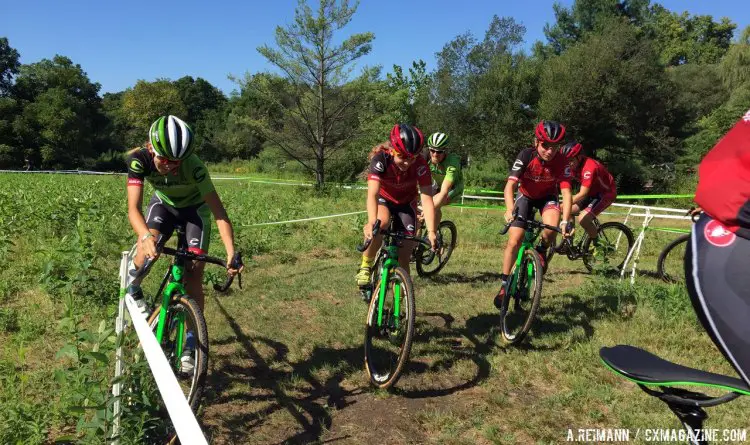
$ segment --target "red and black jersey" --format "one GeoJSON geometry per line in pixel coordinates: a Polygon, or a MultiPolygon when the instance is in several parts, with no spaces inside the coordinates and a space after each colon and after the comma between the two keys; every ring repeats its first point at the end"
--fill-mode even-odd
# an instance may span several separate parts
{"type": "Polygon", "coordinates": [[[530,147],[520,152],[511,168],[508,180],[515,181],[520,181],[519,191],[524,195],[532,199],[537,199],[552,195],[558,196],[558,184],[560,189],[571,189],[570,181],[572,176],[566,159],[559,151],[551,161],[543,161],[539,156],[536,148],[530,147]]]}
{"type": "Polygon", "coordinates": [[[729,230],[746,239],[750,239],[750,110],[712,149],[701,162],[699,168],[699,180],[694,201],[709,215],[720,222],[729,230]]]}
{"type": "Polygon", "coordinates": [[[579,171],[576,178],[581,185],[589,188],[589,196],[595,196],[599,195],[606,196],[611,196],[616,195],[616,188],[614,178],[606,168],[598,161],[591,158],[587,158],[579,171]]]}
{"type": "Polygon", "coordinates": [[[412,202],[417,198],[418,192],[417,186],[431,186],[432,182],[430,170],[424,158],[420,156],[416,158],[415,162],[409,167],[407,171],[402,171],[397,167],[391,154],[385,151],[381,151],[375,155],[371,161],[369,169],[368,180],[376,180],[381,183],[380,192],[379,192],[382,197],[396,204],[403,204],[412,202]]]}

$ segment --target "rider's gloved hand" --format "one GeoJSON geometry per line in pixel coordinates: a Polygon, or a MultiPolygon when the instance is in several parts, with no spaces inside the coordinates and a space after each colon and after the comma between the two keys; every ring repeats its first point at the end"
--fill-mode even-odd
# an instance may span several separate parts
{"type": "Polygon", "coordinates": [[[138,250],[144,253],[147,258],[156,258],[156,240],[154,236],[149,232],[140,237],[138,241],[138,250]]]}
{"type": "Polygon", "coordinates": [[[569,221],[561,221],[560,224],[560,228],[562,229],[563,235],[566,239],[567,238],[571,237],[574,233],[575,229],[573,224],[569,221]]]}
{"type": "Polygon", "coordinates": [[[369,222],[367,222],[363,227],[363,231],[365,239],[366,240],[372,239],[373,235],[373,229],[374,225],[377,220],[369,222]]]}
{"type": "Polygon", "coordinates": [[[226,264],[227,264],[227,270],[229,275],[233,276],[240,273],[244,270],[244,264],[242,263],[241,254],[240,252],[235,253],[233,252],[228,252],[226,264]]]}
{"type": "Polygon", "coordinates": [[[429,231],[427,235],[429,241],[431,246],[432,250],[435,251],[438,249],[437,235],[435,231],[429,231]]]}

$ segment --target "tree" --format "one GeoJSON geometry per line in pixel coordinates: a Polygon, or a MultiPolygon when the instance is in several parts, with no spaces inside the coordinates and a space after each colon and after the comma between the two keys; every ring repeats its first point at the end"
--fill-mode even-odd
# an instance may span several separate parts
{"type": "Polygon", "coordinates": [[[9,45],[7,38],[0,38],[0,167],[9,167],[21,164],[22,160],[21,148],[12,127],[13,122],[19,112],[18,102],[12,96],[13,75],[18,74],[20,53],[9,45]]]}
{"type": "Polygon", "coordinates": [[[221,91],[203,78],[194,79],[190,76],[185,76],[173,82],[176,88],[182,101],[186,105],[187,112],[183,119],[191,123],[196,123],[203,119],[205,113],[211,111],[220,109],[227,104],[227,99],[221,91]]]}
{"type": "MultiPolygon", "coordinates": [[[[444,132],[448,133],[456,145],[460,144],[472,147],[473,153],[480,154],[498,153],[498,143],[506,144],[518,133],[518,123],[528,121],[523,105],[536,102],[534,70],[523,55],[513,52],[523,40],[525,28],[512,19],[494,16],[483,39],[479,41],[470,33],[461,34],[447,43],[437,55],[438,66],[434,74],[429,108],[430,122],[444,132]]],[[[513,142],[513,148],[507,147],[507,153],[518,147],[513,142]]]]}
{"type": "Polygon", "coordinates": [[[368,32],[350,36],[337,46],[334,42],[334,34],[348,24],[356,10],[357,4],[350,8],[348,0],[320,0],[318,9],[315,14],[304,0],[300,0],[296,9],[294,23],[284,28],[280,26],[276,29],[276,49],[265,45],[258,48],[259,52],[284,73],[295,91],[293,103],[278,102],[284,107],[286,116],[283,132],[270,131],[267,127],[262,130],[267,139],[277,145],[289,156],[315,174],[318,187],[325,183],[325,161],[342,148],[357,135],[357,128],[339,125],[356,113],[355,104],[362,99],[361,93],[342,88],[352,71],[351,63],[369,53],[374,35],[368,32]]]}
{"type": "Polygon", "coordinates": [[[724,103],[728,98],[728,92],[722,83],[718,64],[706,64],[702,65],[690,63],[667,68],[666,72],[669,78],[675,85],[677,105],[685,115],[680,120],[692,123],[705,116],[724,103]]]}
{"type": "MultiPolygon", "coordinates": [[[[610,154],[619,157],[624,161],[623,165],[632,165],[638,160],[648,163],[665,162],[675,160],[678,144],[675,135],[684,122],[676,121],[673,85],[668,79],[649,40],[639,36],[638,29],[621,18],[613,18],[597,33],[591,33],[583,40],[560,56],[547,61],[541,77],[539,111],[541,117],[563,121],[575,137],[590,149],[607,148],[598,155],[610,154]]],[[[626,178],[633,181],[627,187],[636,186],[639,178],[630,171],[626,178]]]]}
{"type": "Polygon", "coordinates": [[[690,15],[687,11],[680,14],[670,11],[658,4],[652,7],[650,22],[646,27],[649,35],[655,42],[661,56],[662,64],[674,66],[688,63],[703,64],[713,64],[719,62],[729,48],[736,25],[725,17],[717,24],[710,15],[690,15]]]}
{"type": "MultiPolygon", "coordinates": [[[[651,0],[576,0],[571,8],[566,8],[559,3],[553,5],[556,21],[553,25],[545,25],[544,32],[553,53],[559,55],[583,38],[586,34],[599,28],[603,22],[613,18],[622,18],[639,27],[648,19],[649,13],[648,6],[651,0]]],[[[540,47],[535,52],[543,51],[540,47]]]]}
{"type": "Polygon", "coordinates": [[[129,88],[123,93],[122,102],[122,111],[124,119],[128,126],[128,130],[126,142],[130,147],[142,143],[146,138],[149,127],[159,116],[172,114],[181,118],[187,115],[188,111],[180,96],[178,88],[167,79],[159,79],[153,82],[148,82],[140,79],[133,88],[129,88]]]}
{"type": "Polygon", "coordinates": [[[217,148],[215,139],[224,127],[226,114],[224,109],[228,102],[222,91],[215,87],[209,82],[201,78],[194,79],[189,76],[185,76],[174,82],[182,101],[185,105],[187,112],[184,118],[192,127],[195,133],[195,143],[203,158],[208,159],[213,158],[216,154],[217,148]]]}
{"type": "Polygon", "coordinates": [[[90,81],[80,65],[74,64],[69,58],[58,55],[51,60],[45,59],[37,63],[20,66],[13,89],[21,111],[14,120],[13,128],[26,154],[36,163],[40,163],[45,167],[64,167],[79,166],[84,158],[97,156],[96,141],[99,134],[105,125],[106,119],[102,113],[101,100],[98,94],[100,85],[90,81]]]}
{"type": "Polygon", "coordinates": [[[750,80],[750,25],[744,29],[739,41],[731,46],[720,64],[721,77],[724,84],[729,91],[733,91],[750,80]]]}
{"type": "Polygon", "coordinates": [[[13,77],[18,73],[20,53],[17,50],[9,46],[9,42],[7,38],[3,37],[0,40],[0,97],[2,97],[10,95],[13,77]]]}

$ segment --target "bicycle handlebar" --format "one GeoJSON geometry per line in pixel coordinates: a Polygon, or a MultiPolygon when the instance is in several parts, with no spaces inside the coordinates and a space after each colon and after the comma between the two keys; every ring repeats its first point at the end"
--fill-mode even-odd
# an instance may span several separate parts
{"type": "MultiPolygon", "coordinates": [[[[392,232],[388,230],[380,230],[380,220],[377,220],[373,225],[372,237],[366,240],[363,244],[356,246],[356,249],[360,252],[364,252],[370,245],[375,236],[380,233],[401,239],[415,241],[425,245],[431,248],[431,243],[425,238],[418,237],[411,235],[406,235],[399,232],[392,232]]],[[[440,242],[438,239],[438,249],[440,242]]]]}
{"type": "Polygon", "coordinates": [[[563,234],[562,229],[555,226],[548,225],[542,222],[537,221],[533,219],[527,219],[520,216],[516,216],[514,220],[507,223],[499,233],[501,235],[505,235],[515,220],[518,220],[525,223],[526,227],[526,231],[530,228],[548,229],[563,234]]]}
{"type": "MultiPolygon", "coordinates": [[[[163,234],[157,240],[157,252],[189,260],[210,263],[227,268],[226,262],[218,258],[200,254],[196,254],[188,251],[179,250],[163,246],[163,234]]],[[[135,279],[146,275],[156,260],[156,257],[147,257],[142,266],[131,276],[135,279]]],[[[214,290],[221,292],[226,292],[230,286],[234,279],[234,275],[227,274],[227,279],[223,285],[214,284],[214,290]]],[[[230,266],[235,269],[239,269],[243,265],[241,257],[241,252],[236,252],[231,262],[230,266]]],[[[241,279],[241,274],[237,273],[239,288],[242,288],[241,279]]]]}
{"type": "Polygon", "coordinates": [[[372,234],[373,235],[362,244],[357,246],[356,249],[360,252],[364,252],[370,245],[375,236],[379,233],[381,223],[379,219],[373,224],[372,234]]]}

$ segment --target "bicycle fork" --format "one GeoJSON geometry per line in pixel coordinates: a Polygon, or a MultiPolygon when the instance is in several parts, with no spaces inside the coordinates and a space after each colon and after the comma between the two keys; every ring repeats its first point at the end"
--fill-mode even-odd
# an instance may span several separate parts
{"type": "MultiPolygon", "coordinates": [[[[391,273],[391,268],[386,268],[385,273],[381,274],[381,280],[378,298],[379,298],[378,305],[378,314],[377,321],[378,327],[383,327],[383,322],[382,317],[384,304],[386,296],[388,283],[391,273]]],[[[398,315],[400,312],[400,284],[398,281],[394,283],[394,297],[393,312],[392,317],[395,330],[399,328],[399,322],[398,315]]]]}

